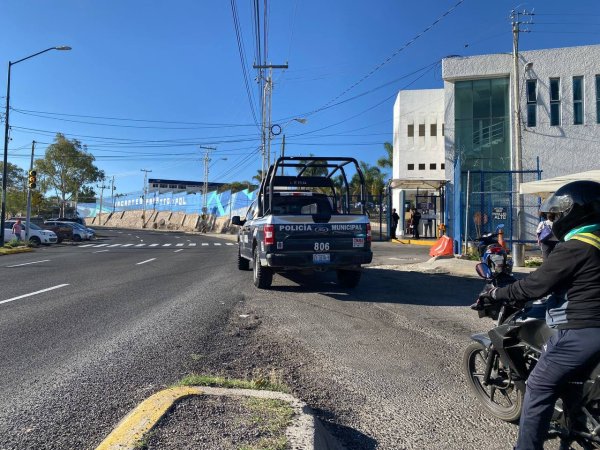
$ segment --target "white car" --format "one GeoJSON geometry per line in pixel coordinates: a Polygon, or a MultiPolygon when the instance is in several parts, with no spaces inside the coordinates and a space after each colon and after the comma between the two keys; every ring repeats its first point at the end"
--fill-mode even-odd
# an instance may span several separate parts
{"type": "MultiPolygon", "coordinates": [[[[36,246],[42,244],[47,245],[59,242],[57,236],[53,231],[43,229],[31,222],[29,232],[29,241],[36,246]]],[[[15,220],[9,220],[5,222],[4,242],[9,242],[16,238],[12,230],[13,225],[15,224],[15,220]]],[[[21,240],[25,241],[26,231],[26,224],[22,222],[21,240]]]]}

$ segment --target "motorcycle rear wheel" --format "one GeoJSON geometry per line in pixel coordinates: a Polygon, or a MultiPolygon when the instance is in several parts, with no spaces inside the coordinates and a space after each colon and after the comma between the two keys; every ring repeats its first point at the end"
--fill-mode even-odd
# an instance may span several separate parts
{"type": "Polygon", "coordinates": [[[508,374],[503,367],[498,355],[495,356],[490,383],[486,386],[483,381],[488,353],[488,349],[480,343],[474,342],[465,349],[463,360],[463,369],[470,387],[487,412],[504,421],[513,423],[518,421],[522,410],[524,393],[515,387],[509,380],[508,374]]]}

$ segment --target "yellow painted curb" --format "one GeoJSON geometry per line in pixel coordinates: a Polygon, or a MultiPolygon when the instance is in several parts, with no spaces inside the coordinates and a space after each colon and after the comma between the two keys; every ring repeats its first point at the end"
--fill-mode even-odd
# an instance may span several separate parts
{"type": "Polygon", "coordinates": [[[399,240],[393,239],[392,242],[397,243],[415,245],[427,246],[431,246],[435,245],[436,241],[437,240],[424,240],[418,239],[420,240],[410,239],[406,240],[402,239],[399,240]]]}
{"type": "Polygon", "coordinates": [[[178,387],[166,389],[155,394],[142,402],[122,419],[117,426],[95,450],[133,450],[146,433],[150,431],[167,412],[172,406],[176,402],[186,397],[194,395],[203,395],[203,390],[199,387],[192,386],[188,387],[178,387]]]}

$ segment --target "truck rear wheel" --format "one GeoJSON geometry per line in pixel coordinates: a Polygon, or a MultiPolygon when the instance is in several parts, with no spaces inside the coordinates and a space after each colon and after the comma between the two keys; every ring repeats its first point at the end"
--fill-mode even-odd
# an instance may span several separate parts
{"type": "Polygon", "coordinates": [[[259,251],[258,246],[254,248],[253,259],[253,278],[254,284],[257,288],[262,289],[267,289],[271,287],[272,281],[273,273],[270,268],[261,266],[259,255],[259,251]]]}
{"type": "Polygon", "coordinates": [[[356,270],[336,269],[337,276],[337,280],[340,285],[347,288],[353,288],[357,286],[361,278],[362,272],[356,270]]]}

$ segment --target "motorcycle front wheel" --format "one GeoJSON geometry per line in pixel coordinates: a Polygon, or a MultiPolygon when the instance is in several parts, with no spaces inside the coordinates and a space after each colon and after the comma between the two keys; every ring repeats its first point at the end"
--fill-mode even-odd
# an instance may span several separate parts
{"type": "Polygon", "coordinates": [[[521,415],[524,393],[515,387],[509,377],[509,369],[504,367],[497,353],[493,357],[492,370],[489,382],[486,386],[483,382],[488,354],[488,349],[480,343],[474,342],[466,348],[463,358],[463,368],[469,385],[485,409],[494,416],[506,422],[517,422],[521,415]]]}

